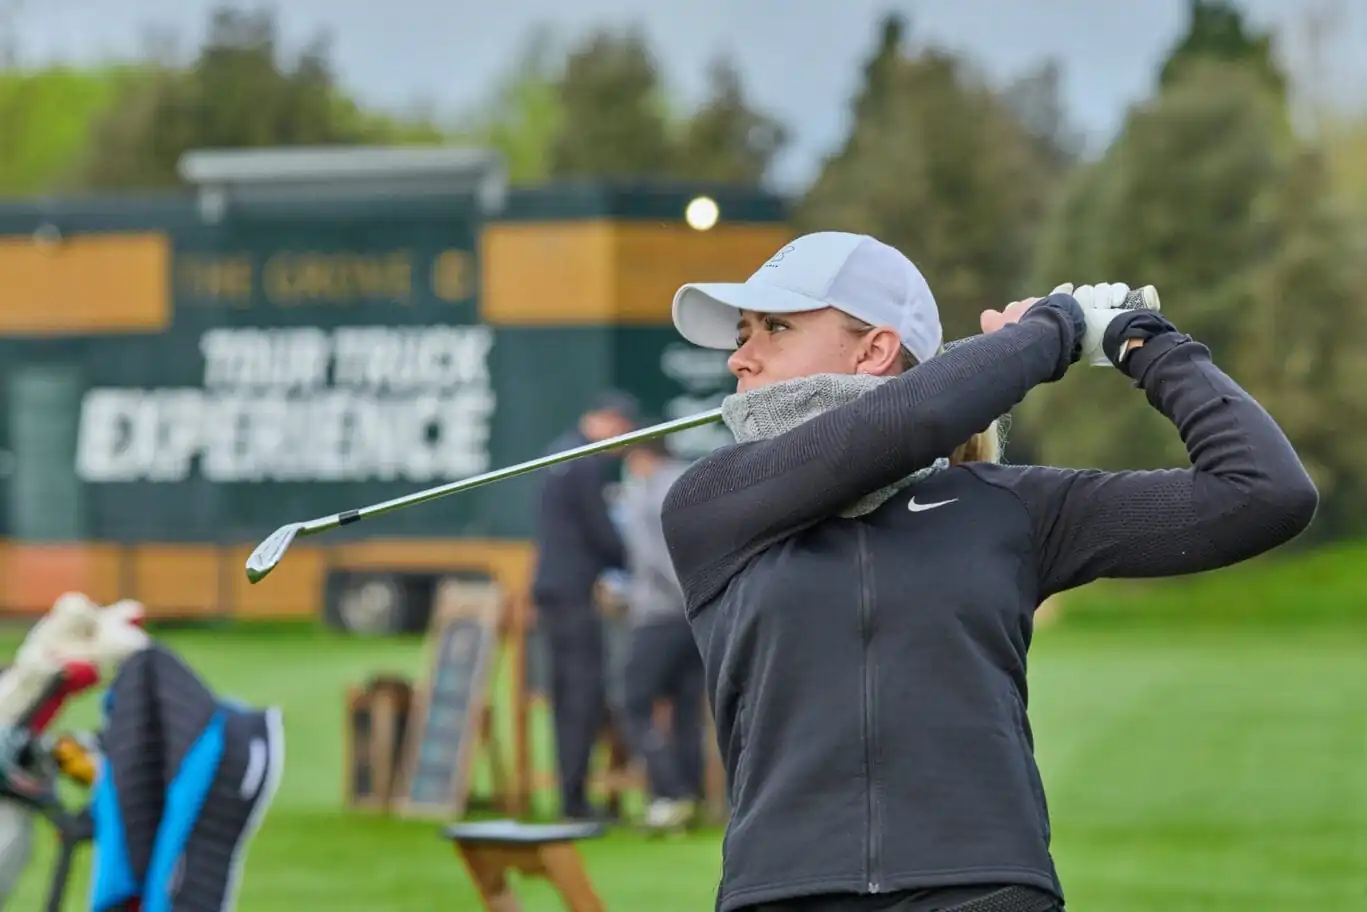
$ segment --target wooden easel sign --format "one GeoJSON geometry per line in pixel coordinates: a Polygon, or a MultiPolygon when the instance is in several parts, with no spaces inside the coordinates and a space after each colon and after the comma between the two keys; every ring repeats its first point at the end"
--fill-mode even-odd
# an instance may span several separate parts
{"type": "Polygon", "coordinates": [[[376,676],[361,686],[349,687],[347,701],[347,770],[345,799],[348,806],[360,809],[387,811],[394,797],[396,778],[401,760],[412,695],[411,685],[405,680],[392,676],[376,676]]]}
{"type": "Polygon", "coordinates": [[[464,813],[470,776],[498,650],[503,594],[495,583],[445,579],[438,586],[427,639],[426,671],[416,686],[395,807],[401,817],[456,820],[464,813]]]}

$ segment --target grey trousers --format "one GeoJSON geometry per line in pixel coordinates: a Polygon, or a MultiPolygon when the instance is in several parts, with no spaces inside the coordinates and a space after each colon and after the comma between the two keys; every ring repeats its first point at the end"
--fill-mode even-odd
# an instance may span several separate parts
{"type": "Polygon", "coordinates": [[[634,754],[644,760],[651,794],[662,799],[702,799],[704,790],[703,731],[704,667],[687,621],[682,618],[639,626],[632,631],[625,681],[627,731],[634,754]],[[661,731],[656,728],[653,711],[656,702],[664,699],[672,704],[671,731],[661,731]]]}

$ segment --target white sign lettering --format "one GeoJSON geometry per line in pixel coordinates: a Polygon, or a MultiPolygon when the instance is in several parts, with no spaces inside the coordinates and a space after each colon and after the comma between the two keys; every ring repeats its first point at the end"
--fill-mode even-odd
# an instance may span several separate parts
{"type": "MultiPolygon", "coordinates": [[[[698,348],[687,344],[677,343],[666,346],[661,356],[661,371],[682,387],[685,393],[666,401],[663,416],[668,420],[690,416],[718,407],[724,398],[735,389],[735,379],[727,366],[728,352],[698,348]]],[[[696,427],[667,437],[666,445],[674,456],[687,460],[697,459],[717,448],[734,442],[734,437],[722,423],[696,427]]]]}
{"type": "Polygon", "coordinates": [[[99,388],[88,391],[83,402],[76,464],[80,477],[88,482],[183,481],[197,474],[214,482],[398,480],[420,482],[461,479],[489,469],[489,430],[495,402],[488,366],[493,331],[484,326],[432,326],[428,327],[348,327],[329,332],[315,328],[219,328],[206,332],[199,342],[205,365],[202,388],[99,388]]]}

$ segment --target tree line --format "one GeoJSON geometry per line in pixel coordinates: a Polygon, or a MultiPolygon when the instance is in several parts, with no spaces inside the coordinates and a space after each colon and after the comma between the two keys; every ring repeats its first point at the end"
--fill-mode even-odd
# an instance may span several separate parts
{"type": "MultiPolygon", "coordinates": [[[[895,15],[876,24],[846,133],[794,206],[794,230],[841,229],[870,232],[905,250],[928,275],[952,338],[974,332],[979,310],[1067,280],[1154,283],[1181,328],[1211,345],[1218,360],[1288,428],[1322,489],[1321,537],[1367,533],[1367,324],[1367,122],[1326,118],[1312,131],[1295,127],[1287,76],[1268,36],[1251,28],[1231,0],[1189,0],[1188,26],[1154,75],[1151,95],[1129,111],[1120,132],[1100,154],[1085,155],[1060,98],[1061,69],[1051,61],[1005,85],[995,85],[961,54],[910,39],[911,24],[895,15]]],[[[710,65],[704,102],[685,110],[668,93],[645,35],[634,29],[603,28],[564,49],[545,31],[531,36],[482,106],[451,123],[368,111],[340,89],[322,40],[287,54],[270,14],[217,9],[195,58],[185,63],[148,62],[103,70],[0,74],[0,194],[146,189],[174,186],[179,155],[195,147],[464,142],[500,149],[515,181],[648,177],[756,183],[764,178],[792,134],[750,98],[734,62],[721,56],[710,65]]],[[[1170,465],[1182,460],[1181,443],[1119,374],[1079,371],[1038,392],[1018,411],[1011,457],[1107,468],[1170,465]]]]}

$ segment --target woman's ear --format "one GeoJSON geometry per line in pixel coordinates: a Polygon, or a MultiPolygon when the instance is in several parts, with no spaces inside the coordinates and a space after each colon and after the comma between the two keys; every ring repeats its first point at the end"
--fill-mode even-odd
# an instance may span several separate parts
{"type": "Polygon", "coordinates": [[[855,369],[855,373],[882,376],[892,375],[899,372],[902,364],[902,344],[899,335],[888,327],[878,327],[862,336],[858,362],[855,369]]]}

